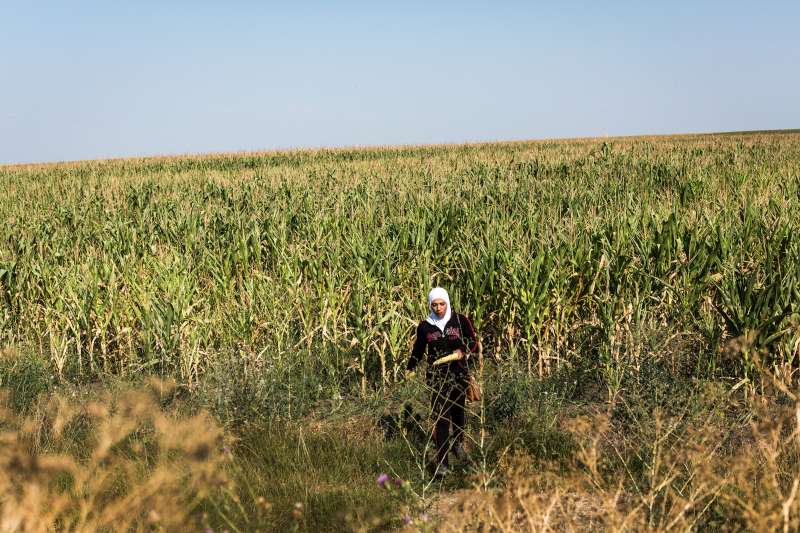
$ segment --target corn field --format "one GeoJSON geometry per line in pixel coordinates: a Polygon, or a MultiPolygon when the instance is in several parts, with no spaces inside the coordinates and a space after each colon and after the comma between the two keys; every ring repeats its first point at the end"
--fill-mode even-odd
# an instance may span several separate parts
{"type": "Polygon", "coordinates": [[[0,345],[42,355],[60,380],[92,380],[104,375],[167,375],[192,388],[216,362],[233,359],[265,376],[311,376],[323,395],[356,392],[365,396],[390,386],[402,376],[417,322],[427,314],[425,295],[434,284],[448,288],[456,309],[471,316],[482,340],[483,359],[502,368],[542,377],[565,365],[595,367],[612,395],[626,373],[634,372],[647,354],[631,339],[648,337],[659,343],[681,343],[698,375],[734,374],[749,379],[756,363],[791,375],[800,355],[800,133],[769,133],[419,147],[306,151],[0,167],[0,345]]]}

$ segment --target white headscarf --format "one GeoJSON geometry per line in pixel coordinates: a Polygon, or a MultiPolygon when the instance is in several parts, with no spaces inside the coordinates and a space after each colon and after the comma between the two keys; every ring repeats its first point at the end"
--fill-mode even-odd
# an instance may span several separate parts
{"type": "Polygon", "coordinates": [[[426,321],[435,326],[443,332],[446,325],[452,315],[450,302],[448,293],[444,288],[436,287],[429,292],[428,299],[430,313],[426,320],[426,321]],[[441,318],[434,312],[431,306],[432,302],[438,299],[442,300],[447,304],[445,315],[441,318]]]}

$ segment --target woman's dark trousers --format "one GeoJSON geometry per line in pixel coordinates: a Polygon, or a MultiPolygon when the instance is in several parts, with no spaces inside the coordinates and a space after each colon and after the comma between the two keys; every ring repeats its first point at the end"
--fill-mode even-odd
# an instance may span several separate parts
{"type": "Polygon", "coordinates": [[[433,438],[436,448],[437,465],[449,466],[447,456],[450,449],[450,426],[453,426],[452,444],[460,444],[463,440],[463,435],[466,421],[465,410],[466,393],[467,383],[462,380],[445,379],[441,381],[437,380],[433,385],[432,404],[432,412],[435,423],[433,438]]]}

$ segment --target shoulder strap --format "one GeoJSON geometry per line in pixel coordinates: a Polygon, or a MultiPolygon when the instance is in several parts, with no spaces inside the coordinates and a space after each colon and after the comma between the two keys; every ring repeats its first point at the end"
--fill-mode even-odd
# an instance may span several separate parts
{"type": "Polygon", "coordinates": [[[469,373],[469,357],[471,354],[467,345],[464,341],[462,333],[462,328],[460,320],[460,314],[455,313],[458,325],[459,335],[460,340],[467,350],[465,354],[466,357],[463,362],[466,371],[469,373]]]}
{"type": "Polygon", "coordinates": [[[455,314],[457,320],[459,333],[459,337],[462,342],[465,346],[466,347],[467,346],[463,339],[462,330],[462,326],[460,320],[460,314],[455,314]]]}

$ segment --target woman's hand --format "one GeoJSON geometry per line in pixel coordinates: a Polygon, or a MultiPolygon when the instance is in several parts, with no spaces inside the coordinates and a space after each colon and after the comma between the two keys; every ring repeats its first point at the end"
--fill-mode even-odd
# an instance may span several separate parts
{"type": "Polygon", "coordinates": [[[463,360],[467,358],[468,356],[460,349],[456,349],[453,353],[457,354],[458,356],[458,360],[463,360]]]}

